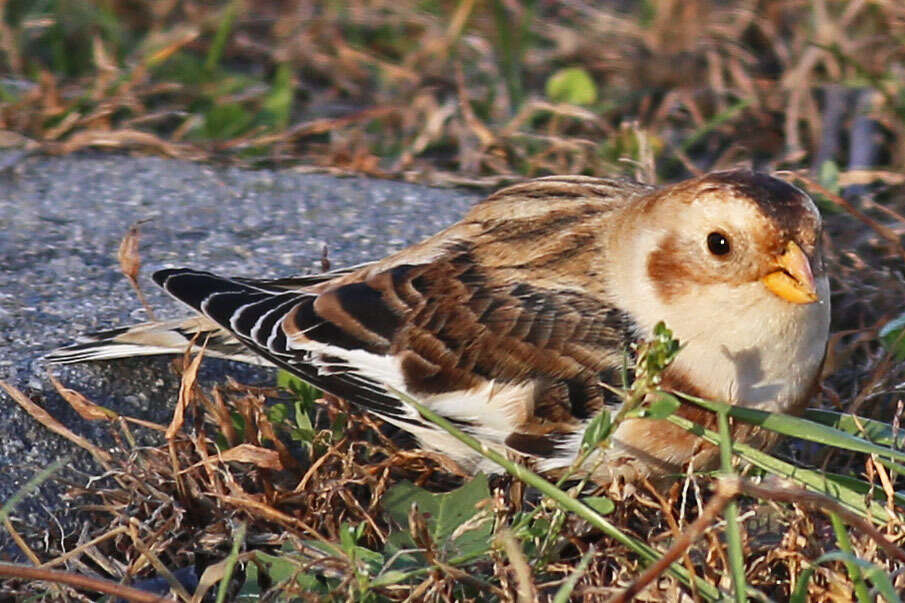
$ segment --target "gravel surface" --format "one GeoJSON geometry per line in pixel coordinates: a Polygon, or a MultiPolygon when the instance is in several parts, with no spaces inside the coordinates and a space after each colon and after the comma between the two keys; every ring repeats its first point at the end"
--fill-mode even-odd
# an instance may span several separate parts
{"type": "MultiPolygon", "coordinates": [[[[185,310],[157,289],[148,275],[165,266],[187,266],[240,276],[272,277],[320,271],[321,250],[326,243],[334,268],[380,257],[423,238],[460,218],[478,194],[365,178],[214,167],[172,160],[92,154],[59,158],[0,156],[0,378],[18,387],[69,428],[103,446],[110,443],[107,427],[80,419],[50,387],[41,355],[70,341],[78,333],[140,322],[147,319],[126,279],[119,272],[116,255],[122,236],[134,221],[148,219],[141,229],[142,287],[159,317],[186,315],[185,310]]],[[[166,423],[179,383],[166,358],[139,358],[53,368],[55,374],[70,387],[119,412],[166,423]]],[[[0,505],[39,470],[61,456],[73,455],[62,477],[79,480],[98,471],[88,456],[29,417],[4,392],[0,396],[0,505]]],[[[60,481],[53,481],[32,493],[14,510],[18,528],[26,533],[71,536],[80,530],[80,520],[60,481]]],[[[273,382],[271,372],[208,358],[202,376],[208,382],[230,374],[247,383],[273,382]]],[[[0,528],[0,559],[19,556],[4,530],[0,528]]]]}

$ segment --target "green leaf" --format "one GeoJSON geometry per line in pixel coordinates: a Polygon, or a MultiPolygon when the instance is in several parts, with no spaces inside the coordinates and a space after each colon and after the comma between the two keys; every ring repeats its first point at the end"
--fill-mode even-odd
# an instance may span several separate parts
{"type": "MultiPolygon", "coordinates": [[[[300,589],[308,593],[329,594],[324,581],[318,579],[317,573],[301,571],[309,562],[289,553],[282,555],[272,555],[256,550],[254,561],[247,564],[244,582],[236,601],[259,601],[262,592],[260,575],[267,576],[267,587],[280,585],[293,579],[300,589]]],[[[335,554],[334,550],[328,554],[335,554]]]]}
{"type": "Polygon", "coordinates": [[[300,566],[299,561],[288,556],[277,556],[264,553],[260,551],[255,551],[255,558],[266,570],[268,576],[276,585],[287,580],[298,571],[300,566]]]}
{"type": "Polygon", "coordinates": [[[268,420],[274,424],[279,424],[288,418],[289,411],[288,406],[284,403],[276,403],[269,407],[267,411],[268,420]]]}
{"type": "Polygon", "coordinates": [[[590,74],[584,69],[580,67],[558,69],[546,82],[546,95],[551,101],[581,105],[589,105],[597,102],[597,88],[590,74]]]}
{"type": "Polygon", "coordinates": [[[828,190],[838,195],[840,189],[838,184],[840,171],[838,166],[833,160],[826,160],[820,165],[818,179],[821,185],[828,190]]]}
{"type": "Polygon", "coordinates": [[[592,449],[605,440],[609,435],[612,429],[612,420],[610,412],[606,410],[603,410],[590,421],[583,435],[581,447],[583,451],[592,449]]]}
{"type": "Polygon", "coordinates": [[[307,383],[291,373],[283,369],[279,369],[277,373],[277,387],[287,390],[293,393],[299,401],[303,403],[305,410],[309,409],[313,405],[314,401],[321,397],[322,393],[315,387],[307,383]]]}
{"type": "Polygon", "coordinates": [[[294,421],[295,425],[290,431],[290,437],[296,441],[311,444],[314,440],[316,432],[308,412],[313,408],[315,400],[321,396],[321,392],[316,388],[305,382],[287,371],[280,369],[277,373],[277,386],[293,393],[296,398],[294,402],[294,421]]]}
{"type": "Polygon", "coordinates": [[[889,322],[880,329],[879,334],[880,339],[886,349],[893,353],[898,361],[905,361],[905,335],[902,334],[905,329],[905,312],[889,322]]]}
{"type": "Polygon", "coordinates": [[[480,474],[458,489],[446,493],[434,494],[416,486],[410,482],[401,482],[390,489],[382,498],[382,506],[394,521],[403,526],[408,526],[408,517],[412,504],[416,504],[418,509],[425,517],[432,538],[440,546],[446,548],[451,554],[466,554],[487,548],[492,531],[492,521],[481,523],[459,535],[454,541],[448,542],[453,532],[463,524],[476,516],[478,512],[476,505],[490,497],[490,493],[486,475],[480,474]]]}
{"type": "Polygon", "coordinates": [[[676,412],[682,403],[674,396],[668,393],[660,391],[656,395],[656,399],[648,406],[643,411],[643,416],[647,418],[656,419],[664,419],[676,412]]]}
{"type": "Polygon", "coordinates": [[[306,414],[302,413],[297,419],[298,426],[290,430],[290,436],[292,440],[307,444],[313,444],[316,433],[311,424],[306,414]],[[304,425],[305,421],[308,425],[304,425]]]}
{"type": "Polygon", "coordinates": [[[385,560],[382,554],[362,546],[355,546],[350,557],[355,560],[364,563],[369,576],[378,574],[385,564],[385,560]]]}
{"type": "Polygon", "coordinates": [[[579,500],[600,514],[605,515],[612,513],[615,509],[615,504],[609,497],[584,497],[579,500]]]}

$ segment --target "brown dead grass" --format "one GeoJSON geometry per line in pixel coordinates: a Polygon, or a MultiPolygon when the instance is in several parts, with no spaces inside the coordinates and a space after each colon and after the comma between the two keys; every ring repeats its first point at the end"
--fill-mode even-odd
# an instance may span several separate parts
{"type": "Polygon", "coordinates": [[[766,169],[795,168],[831,159],[844,166],[846,151],[866,145],[880,164],[894,171],[905,167],[903,77],[905,7],[890,1],[778,0],[719,2],[669,0],[645,5],[574,2],[531,4],[461,0],[312,3],[302,0],[206,3],[117,0],[29,12],[6,2],[7,24],[0,29],[0,50],[10,76],[7,96],[0,100],[0,130],[8,130],[7,142],[35,151],[67,153],[86,148],[120,148],[184,158],[203,158],[257,164],[314,166],[438,183],[496,184],[502,180],[549,173],[636,173],[655,180],[754,161],[766,169]],[[581,67],[596,83],[597,101],[583,107],[549,98],[544,85],[562,67],[581,67]],[[879,125],[868,141],[852,125],[858,110],[879,125]],[[830,107],[844,97],[842,113],[830,107]]]}
{"type": "MultiPolygon", "coordinates": [[[[328,396],[317,402],[313,448],[305,450],[286,444],[285,425],[273,425],[267,417],[268,399],[286,397],[276,390],[246,387],[231,381],[205,392],[194,382],[193,359],[173,361],[183,375],[184,415],[177,414],[160,446],[138,447],[128,421],[96,412],[91,418],[108,421],[119,447],[105,459],[106,473],[84,486],[73,486],[68,495],[79,501],[93,528],[80,535],[65,558],[41,560],[41,568],[61,565],[121,583],[191,565],[203,568],[227,556],[239,525],[245,529],[245,547],[277,554],[288,546],[308,559],[303,570],[341,579],[334,600],[356,598],[355,576],[348,557],[325,555],[307,542],[338,543],[343,524],[366,524],[360,545],[380,552],[391,532],[399,529],[381,511],[381,497],[391,485],[405,478],[435,491],[444,491],[462,482],[456,466],[442,457],[410,449],[395,432],[366,415],[353,414],[340,435],[329,427],[351,412],[345,402],[328,396]]],[[[532,559],[530,567],[506,546],[462,567],[439,565],[422,579],[372,591],[385,600],[462,601],[464,584],[470,588],[469,600],[524,600],[525,581],[543,600],[552,596],[592,546],[593,555],[573,594],[583,601],[613,597],[631,584],[644,568],[635,555],[569,516],[564,519],[547,562],[532,559]]],[[[827,516],[799,504],[774,503],[742,499],[747,582],[775,600],[786,599],[795,580],[816,557],[837,548],[827,516]]],[[[709,486],[709,479],[690,476],[663,493],[647,484],[614,486],[604,493],[617,503],[609,519],[627,533],[662,549],[688,530],[701,511],[709,486]]],[[[729,587],[721,523],[706,520],[703,536],[683,551],[683,564],[711,584],[729,587]]],[[[493,482],[492,497],[486,503],[499,527],[511,524],[517,512],[534,508],[539,500],[517,483],[501,477],[493,482]]],[[[835,601],[852,597],[852,583],[839,563],[822,566],[810,583],[810,601],[835,601]]],[[[868,536],[854,532],[853,545],[858,555],[893,572],[897,567],[868,536]]],[[[689,591],[664,574],[637,600],[672,601],[689,591]]],[[[38,583],[7,581],[0,589],[11,597],[48,592],[38,583]]],[[[424,518],[411,514],[409,528],[427,551],[436,545],[421,525],[424,518]]],[[[880,530],[896,542],[905,534],[901,525],[889,525],[880,530]]],[[[556,522],[555,509],[544,508],[540,516],[556,522]]],[[[283,588],[264,597],[268,600],[288,594],[283,588]]],[[[166,425],[145,425],[160,433],[167,432],[166,425]]]]}

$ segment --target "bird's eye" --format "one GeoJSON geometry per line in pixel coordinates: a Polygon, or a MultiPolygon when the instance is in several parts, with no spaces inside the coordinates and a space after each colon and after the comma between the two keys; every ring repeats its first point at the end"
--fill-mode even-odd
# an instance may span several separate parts
{"type": "Polygon", "coordinates": [[[731,250],[729,239],[723,234],[719,232],[711,232],[707,237],[707,245],[710,252],[714,255],[719,256],[723,256],[729,253],[731,250]]]}

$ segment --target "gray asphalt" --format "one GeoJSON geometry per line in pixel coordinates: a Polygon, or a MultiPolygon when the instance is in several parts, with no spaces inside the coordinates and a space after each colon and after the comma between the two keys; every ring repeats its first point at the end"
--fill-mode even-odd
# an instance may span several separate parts
{"type": "MultiPolygon", "coordinates": [[[[117,250],[123,234],[134,221],[148,219],[141,229],[142,286],[159,317],[175,317],[188,313],[158,290],[148,276],[156,269],[169,266],[189,266],[239,276],[272,277],[320,271],[321,250],[326,243],[334,268],[377,258],[424,238],[461,217],[478,194],[359,177],[341,178],[320,174],[216,167],[166,159],[93,154],[57,158],[22,157],[9,153],[0,155],[0,377],[20,388],[71,429],[101,445],[110,445],[107,427],[81,419],[55,393],[46,378],[41,356],[79,333],[143,321],[147,318],[117,263],[117,250]]],[[[70,387],[119,412],[160,422],[168,421],[178,384],[166,358],[143,358],[53,368],[56,375],[70,387]]],[[[88,456],[26,415],[4,392],[0,396],[0,506],[40,469],[66,454],[73,457],[62,477],[78,480],[97,471],[88,456]]],[[[19,530],[38,536],[45,532],[54,540],[78,532],[82,520],[57,480],[28,495],[14,512],[19,530]]],[[[209,382],[229,373],[248,383],[272,383],[272,373],[208,358],[202,375],[209,382]]],[[[4,530],[0,529],[0,558],[17,555],[4,530]]]]}

